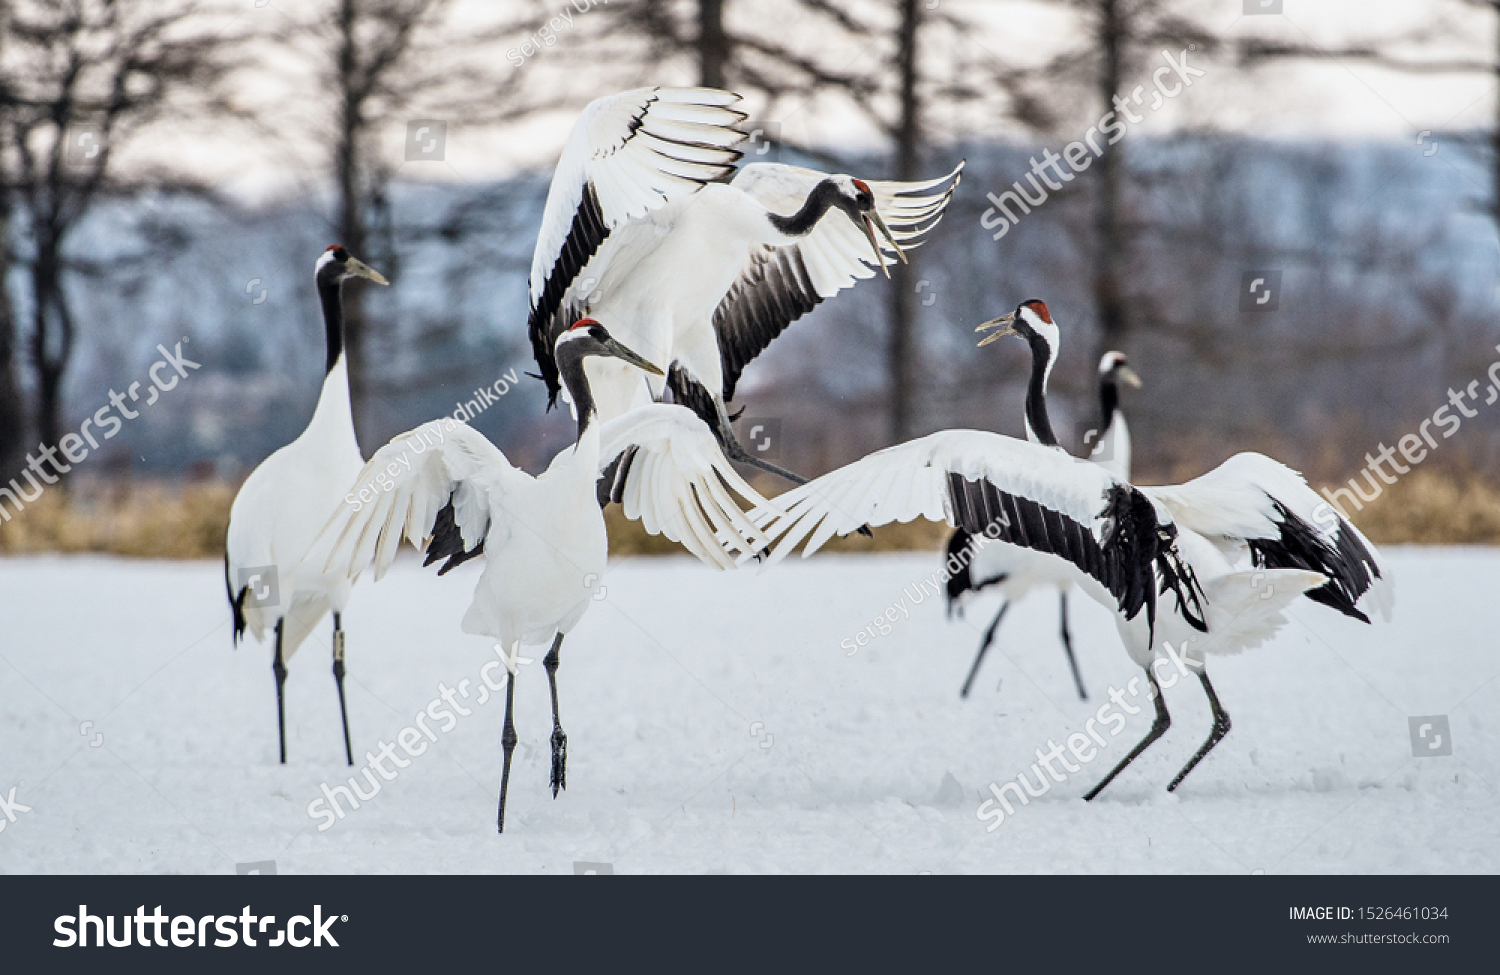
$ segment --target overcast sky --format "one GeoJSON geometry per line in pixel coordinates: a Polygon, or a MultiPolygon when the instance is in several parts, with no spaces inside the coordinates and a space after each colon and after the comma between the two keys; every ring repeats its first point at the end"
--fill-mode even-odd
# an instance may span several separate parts
{"type": "MultiPolygon", "coordinates": [[[[1491,127],[1497,86],[1490,75],[1413,76],[1358,63],[1280,64],[1246,74],[1203,57],[1192,62],[1209,73],[1135,128],[1142,134],[1161,133],[1186,124],[1285,137],[1415,139],[1418,131],[1491,127]]],[[[320,186],[327,162],[314,140],[302,137],[328,109],[306,56],[261,45],[262,65],[243,80],[244,99],[274,119],[284,119],[291,139],[260,140],[231,125],[163,126],[128,150],[121,162],[167,161],[187,167],[238,194],[253,199],[320,186]]],[[[1414,57],[1492,57],[1496,31],[1493,14],[1468,9],[1456,0],[1283,0],[1282,15],[1244,16],[1245,0],[1187,0],[1184,8],[1228,38],[1253,35],[1332,48],[1442,22],[1454,25],[1443,36],[1452,38],[1410,52],[1414,57]]],[[[560,115],[504,132],[451,123],[445,162],[404,164],[398,176],[434,180],[481,180],[554,162],[572,115],[560,115]]],[[[1077,25],[1065,9],[1031,0],[927,0],[950,6],[984,27],[970,39],[972,57],[984,54],[1023,63],[1076,43],[1077,25]]],[[[835,100],[780,109],[787,137],[836,145],[878,145],[879,139],[860,114],[835,100]]],[[[282,37],[295,37],[315,7],[304,0],[212,0],[212,17],[223,17],[225,30],[264,27],[282,37]]],[[[504,55],[513,44],[496,45],[486,58],[494,70],[534,72],[533,85],[549,85],[561,61],[553,54],[578,36],[563,32],[554,47],[513,68],[504,55]]],[[[941,124],[976,135],[1027,138],[1023,132],[935,104],[928,109],[941,124]]],[[[504,6],[483,0],[458,0],[450,20],[463,33],[503,15],[504,6]]],[[[730,17],[765,16],[779,0],[734,0],[730,17]]],[[[402,159],[405,124],[394,124],[381,134],[391,159],[402,159]]],[[[691,83],[691,68],[686,65],[669,68],[661,83],[691,83]]],[[[789,27],[782,39],[803,49],[818,45],[818,38],[801,38],[789,27]]],[[[928,49],[927,58],[943,60],[953,52],[928,49]]],[[[589,90],[574,76],[572,90],[589,90]]]]}

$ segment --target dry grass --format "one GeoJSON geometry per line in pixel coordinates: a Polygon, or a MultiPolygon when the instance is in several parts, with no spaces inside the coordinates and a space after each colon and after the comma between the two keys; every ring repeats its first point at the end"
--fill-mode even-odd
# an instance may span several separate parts
{"type": "MultiPolygon", "coordinates": [[[[0,521],[0,555],[48,552],[99,552],[143,558],[221,558],[234,486],[217,482],[185,485],[151,483],[93,485],[66,493],[51,489],[17,515],[5,501],[9,521],[0,521]]],[[[1416,471],[1385,489],[1383,495],[1353,514],[1356,523],[1377,543],[1500,544],[1500,490],[1478,475],[1416,471]]],[[[872,539],[856,535],[830,541],[825,550],[833,552],[940,551],[951,529],[945,525],[919,520],[905,525],[895,524],[875,529],[872,539]]],[[[648,534],[635,522],[626,521],[617,505],[605,513],[612,555],[660,555],[684,553],[680,545],[648,534]]]]}
{"type": "Polygon", "coordinates": [[[0,522],[0,554],[51,552],[98,552],[145,558],[221,558],[235,488],[223,483],[181,485],[149,484],[115,485],[66,493],[52,488],[18,514],[12,511],[8,498],[3,501],[10,520],[0,522]]]}
{"type": "Polygon", "coordinates": [[[1384,492],[1360,511],[1349,512],[1358,526],[1376,543],[1470,544],[1500,544],[1500,492],[1488,480],[1472,474],[1455,474],[1418,470],[1385,487],[1384,492]]]}

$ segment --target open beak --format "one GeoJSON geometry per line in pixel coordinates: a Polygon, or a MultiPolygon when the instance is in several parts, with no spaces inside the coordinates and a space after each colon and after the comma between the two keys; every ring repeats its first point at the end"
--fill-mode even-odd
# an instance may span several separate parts
{"type": "Polygon", "coordinates": [[[1116,377],[1134,388],[1142,388],[1142,381],[1135,372],[1128,366],[1122,366],[1116,370],[1116,377]]]}
{"type": "Polygon", "coordinates": [[[1015,334],[1014,327],[1015,313],[1011,312],[1003,316],[986,322],[976,327],[976,332],[982,332],[997,329],[1001,329],[978,342],[979,348],[987,345],[998,339],[1008,335],[1015,334]]]}
{"type": "Polygon", "coordinates": [[[882,218],[876,210],[872,209],[862,214],[864,227],[868,238],[880,264],[883,273],[889,278],[889,273],[883,251],[876,234],[877,229],[884,238],[893,247],[902,263],[908,263],[907,256],[882,218]]]}
{"type": "Polygon", "coordinates": [[[664,375],[662,370],[644,358],[630,350],[611,337],[605,341],[605,346],[610,354],[639,368],[650,374],[659,376],[664,375]]]}
{"type": "Polygon", "coordinates": [[[350,258],[345,265],[346,271],[350,274],[368,279],[382,285],[389,285],[389,281],[381,274],[357,259],[350,258]]]}

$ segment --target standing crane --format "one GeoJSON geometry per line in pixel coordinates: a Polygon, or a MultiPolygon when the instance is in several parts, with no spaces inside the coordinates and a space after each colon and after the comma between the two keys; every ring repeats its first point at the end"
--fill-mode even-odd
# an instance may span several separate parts
{"type": "Polygon", "coordinates": [[[226,543],[225,574],[236,644],[247,628],[262,642],[267,628],[274,630],[273,670],[276,686],[280,763],[286,764],[284,687],[289,659],[331,608],[333,616],[333,672],[336,681],[348,764],[353,765],[345,695],[345,638],[341,623],[352,581],[341,576],[309,571],[299,560],[363,463],[353,424],[344,346],[343,281],[360,277],[386,286],[387,280],[336,244],[327,248],[315,264],[315,279],[325,326],[327,352],[325,377],[314,415],[301,435],[265,459],[243,483],[232,505],[226,543]]]}
{"type": "Polygon", "coordinates": [[[734,437],[728,407],[743,369],[787,327],[822,301],[898,259],[939,221],[958,181],[962,163],[945,177],[921,182],[880,182],[778,164],[750,164],[724,184],[741,154],[734,147],[745,136],[732,126],[745,116],[731,107],[740,96],[712,89],[645,88],[601,98],[587,106],[575,124],[554,172],[532,265],[529,334],[551,407],[563,390],[553,356],[555,337],[583,315],[605,322],[621,342],[667,367],[665,376],[645,376],[619,362],[601,368],[593,390],[601,417],[611,419],[635,405],[662,399],[666,387],[710,426],[729,457],[800,483],[805,480],[745,450],[734,437]]]}
{"type": "MultiPolygon", "coordinates": [[[[980,646],[960,693],[967,699],[981,664],[1009,607],[1036,587],[1055,586],[1059,593],[1060,635],[1080,700],[1088,699],[1072,645],[1068,622],[1068,596],[1072,585],[1069,571],[1052,559],[1025,550],[1003,546],[974,547],[972,537],[959,528],[949,537],[944,562],[972,549],[967,560],[959,559],[964,569],[949,576],[946,591],[949,614],[979,593],[993,587],[1002,593],[1002,603],[982,637],[980,646]]],[[[1105,353],[1099,367],[1102,432],[1090,457],[1121,481],[1130,481],[1130,442],[1125,420],[1119,408],[1118,385],[1123,382],[1138,388],[1141,383],[1122,352],[1105,353]]],[[[1060,448],[1045,414],[1045,390],[1049,365],[1034,357],[1026,408],[1026,429],[1029,440],[1060,448]],[[1033,389],[1040,389],[1039,413],[1033,423],[1033,389]]]]}
{"type": "Polygon", "coordinates": [[[577,413],[577,444],[558,453],[544,473],[535,477],[515,468],[482,434],[447,417],[398,436],[374,455],[354,482],[355,503],[338,506],[309,560],[341,578],[354,579],[373,562],[378,580],[390,566],[403,536],[426,553],[426,565],[446,558],[439,574],[483,553],[486,563],[461,626],[464,632],[490,636],[509,667],[502,743],[504,754],[497,823],[503,833],[509,776],[517,737],[513,721],[515,666],[521,645],[552,644],[545,660],[553,706],[551,786],[554,798],[565,785],[566,737],[559,722],[556,678],[561,644],[589,607],[605,570],[607,551],[603,504],[617,501],[652,534],[664,534],[718,569],[763,550],[767,542],[734,501],[731,489],[755,506],[768,504],[730,466],[709,429],[690,411],[674,404],[647,404],[606,422],[600,419],[592,388],[602,366],[612,359],[658,376],[661,369],[614,339],[603,325],[585,317],[555,339],[554,360],[577,413]],[[372,485],[373,500],[364,504],[359,491],[372,485]]]}

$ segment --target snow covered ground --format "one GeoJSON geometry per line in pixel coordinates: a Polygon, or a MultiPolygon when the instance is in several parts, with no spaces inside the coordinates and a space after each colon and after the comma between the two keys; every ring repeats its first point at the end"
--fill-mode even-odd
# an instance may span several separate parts
{"type": "Polygon", "coordinates": [[[326,628],[290,662],[287,766],[278,766],[270,649],[251,642],[231,651],[221,565],[78,558],[0,559],[0,799],[0,872],[234,872],[238,863],[273,860],[279,873],[472,872],[573,873],[577,860],[611,864],[614,872],[1500,872],[1500,652],[1500,553],[1489,549],[1394,549],[1395,622],[1366,628],[1309,603],[1272,646],[1210,664],[1234,730],[1173,796],[1164,787],[1208,732],[1209,712],[1195,680],[1166,691],[1174,722],[1167,735],[1092,804],[1079,798],[1149,726],[1148,708],[1091,763],[987,833],[976,814],[989,784],[1015,778],[1049,745],[1083,729],[1111,686],[1124,688],[1134,674],[1102,609],[1076,598],[1073,632],[1091,701],[1078,701],[1056,636],[1056,599],[1034,596],[1011,612],[967,702],[957,695],[993,600],[953,623],[931,596],[851,657],[845,643],[937,567],[935,555],[824,557],[724,575],[682,559],[622,560],[612,567],[603,597],[564,646],[559,681],[569,752],[568,789],[554,802],[547,787],[550,709],[539,649],[517,680],[518,747],[506,834],[494,833],[503,694],[477,701],[490,646],[457,630],[477,569],[471,564],[442,579],[404,559],[381,584],[361,583],[347,614],[351,722],[357,759],[395,739],[441,691],[467,681],[469,715],[425,722],[438,739],[374,795],[340,820],[308,815],[324,784],[347,786],[326,628]],[[1447,715],[1452,756],[1414,758],[1408,716],[1447,715]]]}

